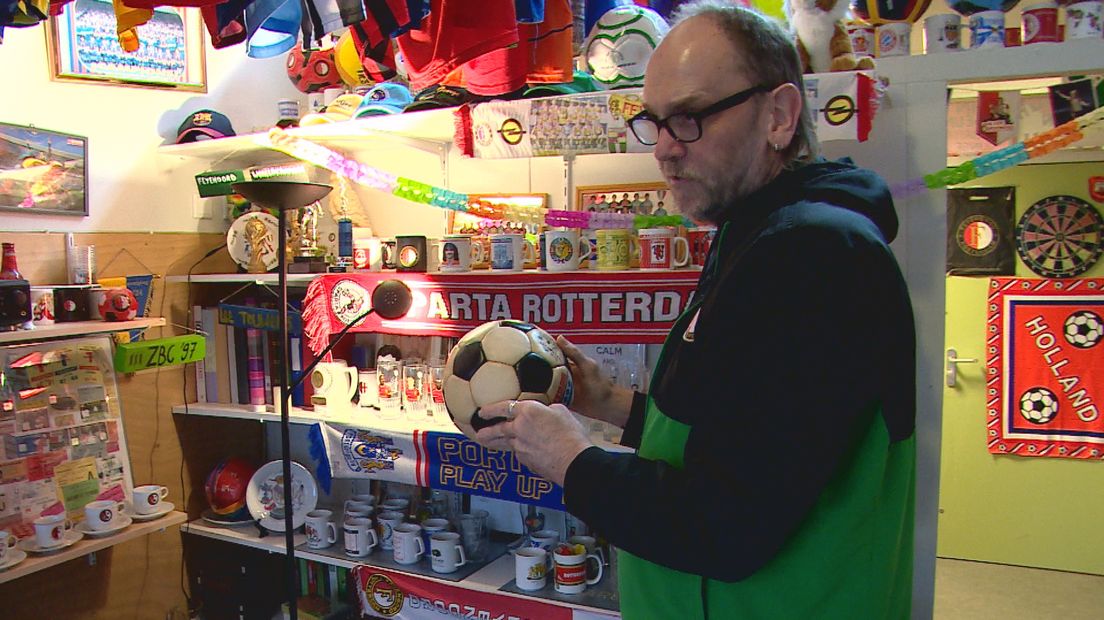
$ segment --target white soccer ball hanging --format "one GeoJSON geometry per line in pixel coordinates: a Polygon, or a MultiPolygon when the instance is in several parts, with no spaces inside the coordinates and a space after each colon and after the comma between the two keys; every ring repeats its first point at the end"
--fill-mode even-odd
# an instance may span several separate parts
{"type": "Polygon", "coordinates": [[[634,5],[614,7],[602,15],[592,28],[582,48],[587,72],[591,74],[600,87],[607,89],[643,85],[644,72],[651,55],[670,28],[666,21],[654,10],[634,5]]]}
{"type": "Polygon", "coordinates": [[[506,400],[536,400],[546,404],[559,403],[570,404],[573,388],[572,379],[562,352],[550,334],[532,324],[513,320],[501,320],[485,323],[469,331],[449,353],[444,372],[443,391],[447,411],[457,426],[466,436],[474,438],[476,431],[502,420],[482,418],[479,414],[480,407],[506,400]]]}
{"type": "Polygon", "coordinates": [[[1044,424],[1052,420],[1058,412],[1059,404],[1056,395],[1051,391],[1042,387],[1037,387],[1026,390],[1020,397],[1020,413],[1028,421],[1035,424],[1044,424]]]}

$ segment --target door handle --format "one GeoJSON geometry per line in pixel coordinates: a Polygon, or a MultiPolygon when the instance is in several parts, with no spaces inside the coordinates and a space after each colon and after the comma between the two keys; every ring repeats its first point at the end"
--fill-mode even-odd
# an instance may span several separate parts
{"type": "Polygon", "coordinates": [[[957,380],[957,364],[962,363],[977,363],[979,359],[973,358],[961,358],[957,357],[957,351],[950,347],[946,352],[945,379],[947,387],[955,387],[957,380]]]}

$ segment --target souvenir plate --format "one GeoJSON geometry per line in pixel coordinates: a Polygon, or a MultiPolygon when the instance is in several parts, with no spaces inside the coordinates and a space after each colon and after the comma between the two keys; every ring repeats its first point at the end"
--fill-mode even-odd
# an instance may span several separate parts
{"type": "Polygon", "coordinates": [[[259,220],[264,226],[265,232],[260,238],[261,256],[266,268],[272,271],[278,264],[278,221],[276,217],[266,212],[260,211],[251,211],[240,216],[232,223],[227,233],[227,249],[233,260],[244,269],[248,268],[250,257],[249,225],[252,220],[259,220]]]}
{"type": "MultiPolygon", "coordinates": [[[[246,503],[250,513],[262,526],[271,531],[284,532],[284,524],[283,467],[282,462],[277,460],[267,463],[257,470],[251,479],[247,488],[246,503]]],[[[292,476],[292,520],[293,528],[300,528],[304,523],[308,512],[316,508],[318,497],[317,485],[313,477],[305,467],[295,462],[291,462],[292,476]]]]}

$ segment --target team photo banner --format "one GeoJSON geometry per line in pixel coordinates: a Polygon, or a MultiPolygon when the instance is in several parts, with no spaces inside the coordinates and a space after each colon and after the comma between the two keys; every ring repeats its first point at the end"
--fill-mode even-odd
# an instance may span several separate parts
{"type": "Polygon", "coordinates": [[[577,343],[661,344],[672,325],[692,297],[700,272],[696,270],[673,271],[608,273],[579,271],[566,280],[562,274],[541,272],[505,274],[479,272],[459,274],[421,273],[388,274],[376,273],[326,274],[313,279],[307,290],[302,314],[304,331],[310,349],[317,354],[327,345],[330,336],[371,308],[371,293],[381,281],[400,278],[413,292],[413,304],[403,319],[385,320],[372,313],[349,331],[404,335],[459,337],[489,320],[512,319],[534,323],[554,335],[563,335],[577,343]]]}
{"type": "Polygon", "coordinates": [[[987,324],[987,440],[990,453],[1086,459],[1104,459],[1104,422],[1100,414],[1104,382],[1104,279],[1046,279],[992,278],[990,282],[987,324]]]}

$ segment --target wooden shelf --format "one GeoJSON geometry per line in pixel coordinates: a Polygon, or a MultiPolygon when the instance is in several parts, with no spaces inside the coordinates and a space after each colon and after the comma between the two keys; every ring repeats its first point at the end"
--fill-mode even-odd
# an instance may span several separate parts
{"type": "MultiPolygon", "coordinates": [[[[460,581],[445,580],[418,573],[410,573],[420,578],[470,590],[536,600],[546,603],[574,609],[591,610],[609,618],[610,610],[541,597],[520,594],[500,589],[514,578],[515,574],[513,555],[507,553],[460,581]]],[[[197,519],[181,526],[181,531],[185,533],[280,554],[286,554],[283,533],[270,534],[264,538],[259,537],[257,528],[252,526],[223,527],[211,525],[197,519]]],[[[351,568],[361,565],[376,566],[370,562],[358,562],[353,560],[315,552],[301,548],[306,542],[305,535],[296,533],[294,537],[294,556],[328,565],[351,568]]],[[[399,570],[391,566],[380,566],[387,570],[399,570]]]]}
{"type": "MultiPolygon", "coordinates": [[[[318,415],[311,410],[292,407],[289,411],[290,424],[311,424],[325,422],[369,428],[375,430],[402,433],[410,433],[416,430],[429,430],[458,433],[457,429],[451,425],[425,429],[420,428],[404,418],[390,420],[381,418],[376,410],[362,410],[354,407],[349,415],[336,416],[318,415]]],[[[268,404],[265,411],[254,411],[248,405],[217,403],[189,403],[186,409],[184,405],[174,405],[172,410],[174,414],[181,414],[240,419],[280,423],[281,414],[268,404]]]]}
{"type": "Polygon", "coordinates": [[[51,325],[39,326],[32,330],[21,330],[5,332],[0,332],[0,345],[5,345],[53,339],[106,333],[110,333],[164,326],[167,321],[163,318],[142,318],[129,321],[114,322],[104,321],[88,321],[57,323],[51,325]]]}
{"type": "Polygon", "coordinates": [[[55,553],[43,555],[28,554],[27,559],[6,570],[0,571],[0,584],[14,580],[24,576],[128,541],[167,529],[172,526],[185,523],[187,519],[186,513],[174,511],[159,519],[140,523],[136,522],[119,533],[111,536],[100,538],[85,537],[71,547],[55,553]]]}
{"type": "Polygon", "coordinates": [[[877,58],[876,73],[890,78],[891,84],[900,84],[924,82],[945,82],[957,84],[1003,81],[1034,77],[1078,75],[1099,73],[1104,52],[1104,39],[1084,39],[1059,43],[976,50],[967,49],[956,52],[877,58]]]}
{"type": "MultiPolygon", "coordinates": [[[[233,274],[197,274],[189,276],[171,275],[165,278],[167,283],[213,284],[224,283],[238,284],[251,283],[273,285],[278,284],[278,274],[274,273],[256,274],[237,273],[233,274]]],[[[287,274],[287,280],[289,284],[307,284],[320,274],[315,273],[305,274],[287,274]]]]}

